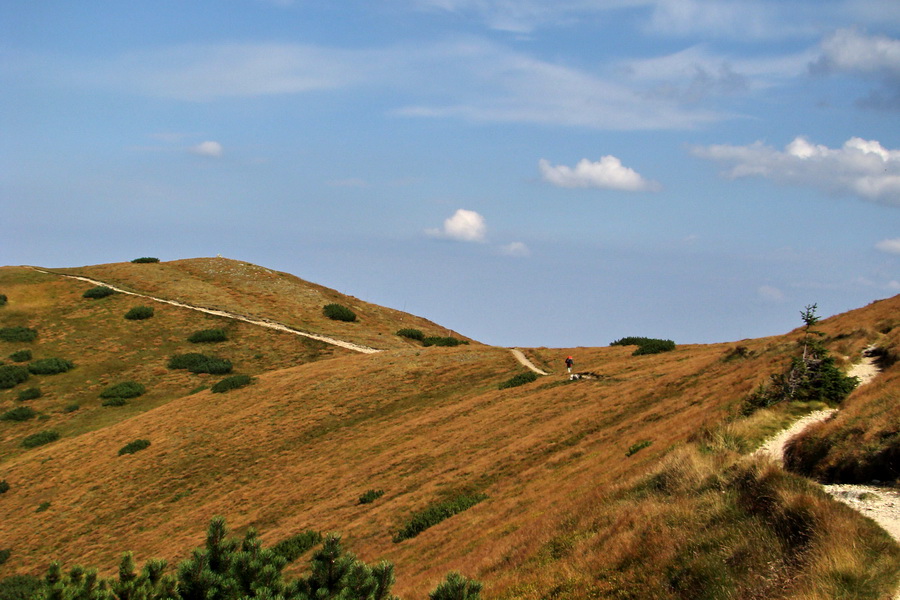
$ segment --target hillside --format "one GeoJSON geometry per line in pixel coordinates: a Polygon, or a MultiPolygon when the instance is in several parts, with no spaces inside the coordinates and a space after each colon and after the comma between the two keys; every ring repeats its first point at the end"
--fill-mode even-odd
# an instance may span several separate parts
{"type": "MultiPolygon", "coordinates": [[[[254,526],[268,545],[308,528],[343,533],[345,544],[367,562],[388,559],[397,565],[396,594],[420,599],[451,569],[483,581],[487,598],[718,598],[835,597],[838,590],[854,590],[859,598],[879,598],[900,579],[900,549],[881,530],[803,481],[769,464],[740,458],[767,434],[809,406],[791,406],[737,419],[742,400],[795,353],[799,332],[733,344],[689,345],[658,355],[632,356],[633,346],[524,350],[549,376],[518,387],[498,390],[498,385],[524,370],[507,349],[471,344],[453,348],[425,347],[393,334],[403,326],[448,335],[425,320],[346,297],[290,276],[222,258],[155,264],[123,264],[60,270],[185,303],[249,314],[385,350],[365,356],[295,336],[174,307],[158,306],[152,318],[134,323],[121,317],[138,300],[120,294],[97,300],[82,299],[85,283],[21,268],[0,269],[0,291],[10,299],[0,310],[0,327],[30,326],[40,333],[32,343],[0,342],[0,357],[26,347],[37,357],[69,357],[77,366],[64,374],[36,377],[0,394],[2,412],[27,403],[42,414],[25,422],[0,422],[0,476],[11,488],[0,497],[0,547],[11,549],[0,575],[43,572],[50,559],[94,565],[111,574],[123,550],[134,550],[138,563],[157,556],[176,563],[202,542],[204,528],[213,515],[224,515],[236,532],[254,526]],[[219,395],[206,388],[221,377],[169,370],[165,363],[173,353],[197,350],[185,336],[209,327],[225,327],[230,339],[210,349],[256,379],[251,385],[219,395]],[[461,493],[484,493],[487,499],[399,544],[392,539],[413,512],[461,493]],[[121,407],[102,407],[98,391],[124,378],[143,382],[149,392],[121,407]],[[323,303],[344,302],[361,316],[358,323],[331,322],[320,315],[323,303]],[[25,436],[50,427],[62,433],[58,441],[28,450],[18,445],[25,436]],[[568,353],[597,378],[570,382],[559,365],[568,353]],[[138,438],[152,443],[137,454],[118,456],[120,448],[138,438]],[[31,385],[40,385],[42,397],[21,403],[16,394],[31,385]],[[371,504],[358,504],[359,495],[379,488],[385,494],[371,504]]],[[[831,351],[853,362],[900,313],[900,296],[822,322],[831,351]]]]}

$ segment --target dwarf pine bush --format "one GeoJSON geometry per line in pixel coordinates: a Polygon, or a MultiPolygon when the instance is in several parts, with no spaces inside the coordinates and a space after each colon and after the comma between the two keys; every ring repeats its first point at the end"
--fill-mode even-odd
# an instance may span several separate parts
{"type": "Polygon", "coordinates": [[[117,397],[111,397],[103,400],[102,406],[107,407],[120,407],[129,404],[125,398],[117,397]]]}
{"type": "Polygon", "coordinates": [[[194,333],[187,340],[192,343],[214,343],[227,341],[228,338],[226,332],[222,329],[216,328],[218,329],[211,329],[201,330],[194,333]]]}
{"type": "Polygon", "coordinates": [[[38,333],[37,330],[20,326],[10,327],[0,328],[0,340],[8,342],[30,342],[37,338],[38,333]]]}
{"type": "Polygon", "coordinates": [[[144,385],[133,381],[126,381],[108,387],[99,393],[101,398],[120,398],[124,399],[137,397],[145,393],[146,389],[144,385]]]}
{"type": "Polygon", "coordinates": [[[643,449],[650,446],[653,442],[650,440],[644,440],[631,445],[626,452],[625,455],[629,457],[633,455],[643,449]]]}
{"type": "Polygon", "coordinates": [[[398,336],[419,341],[422,341],[425,337],[423,332],[421,330],[409,328],[404,328],[397,331],[396,334],[398,336]]]}
{"type": "Polygon", "coordinates": [[[498,385],[498,389],[505,389],[520,386],[537,380],[538,376],[535,372],[527,372],[518,374],[503,382],[498,385]]]}
{"type": "Polygon", "coordinates": [[[654,338],[640,337],[631,336],[633,337],[625,337],[610,343],[610,346],[630,346],[635,345],[639,347],[633,353],[634,356],[659,353],[674,350],[676,346],[672,340],[666,340],[654,338]]]}
{"type": "Polygon", "coordinates": [[[384,495],[384,491],[380,489],[374,489],[367,491],[360,496],[358,500],[358,504],[366,504],[371,503],[384,495]]]}
{"type": "Polygon", "coordinates": [[[24,406],[19,406],[8,411],[0,415],[0,420],[5,421],[22,422],[36,417],[38,413],[32,408],[24,406]]]}
{"type": "Polygon", "coordinates": [[[40,389],[35,387],[31,387],[20,391],[17,397],[18,400],[23,402],[39,398],[43,395],[40,389]]]}
{"type": "Polygon", "coordinates": [[[420,511],[413,514],[407,521],[401,530],[394,535],[393,541],[397,543],[416,536],[426,529],[470,508],[487,498],[487,494],[478,493],[474,494],[461,494],[449,499],[431,505],[420,511]]]}
{"type": "Polygon", "coordinates": [[[47,358],[34,361],[28,365],[29,372],[36,375],[48,375],[64,373],[74,368],[75,364],[68,360],[60,358],[47,358]]]}
{"type": "Polygon", "coordinates": [[[128,443],[124,446],[118,451],[118,455],[120,456],[128,454],[133,454],[147,448],[151,445],[151,441],[144,439],[138,439],[128,443]]]}
{"type": "Polygon", "coordinates": [[[431,336],[427,337],[424,337],[422,341],[424,346],[435,346],[454,347],[463,344],[468,344],[468,342],[449,336],[431,336]]]}
{"type": "Polygon", "coordinates": [[[56,430],[46,430],[30,435],[24,438],[21,443],[21,446],[27,448],[33,448],[50,443],[59,439],[60,435],[56,430]]]}
{"type": "Polygon", "coordinates": [[[8,303],[8,299],[6,295],[4,294],[0,294],[0,306],[4,306],[8,303]]]}
{"type": "Polygon", "coordinates": [[[7,492],[10,488],[10,486],[6,480],[0,480],[0,494],[3,494],[7,492]]]}
{"type": "Polygon", "coordinates": [[[357,315],[349,308],[339,304],[334,303],[324,306],[323,311],[324,315],[330,319],[348,322],[355,322],[357,319],[357,315]]]}
{"type": "Polygon", "coordinates": [[[132,320],[143,320],[151,318],[154,316],[154,308],[142,305],[131,308],[124,316],[125,319],[132,320]]]}
{"type": "Polygon", "coordinates": [[[233,375],[218,382],[211,387],[211,392],[216,393],[221,393],[247,386],[252,382],[252,378],[248,375],[233,375]]]}
{"type": "Polygon", "coordinates": [[[0,389],[9,389],[27,380],[30,375],[29,371],[26,367],[19,365],[0,365],[0,389]]]}
{"type": "Polygon", "coordinates": [[[230,373],[233,367],[231,362],[226,359],[211,357],[198,353],[174,354],[168,364],[168,368],[173,369],[184,369],[194,373],[225,374],[230,373]]]}
{"type": "Polygon", "coordinates": [[[159,258],[153,257],[142,257],[131,260],[131,263],[141,264],[142,263],[158,263],[160,262],[159,258]]]}
{"type": "Polygon", "coordinates": [[[306,530],[302,532],[285,539],[275,544],[271,549],[276,554],[282,557],[289,563],[294,561],[314,546],[322,541],[322,536],[319,532],[312,530],[306,530]]]}
{"type": "Polygon", "coordinates": [[[83,298],[94,299],[99,299],[107,297],[116,293],[114,290],[106,286],[100,286],[92,287],[84,292],[82,296],[83,298]]]}
{"type": "Polygon", "coordinates": [[[32,351],[28,349],[16,351],[9,355],[10,360],[14,362],[27,362],[33,359],[32,351]]]}

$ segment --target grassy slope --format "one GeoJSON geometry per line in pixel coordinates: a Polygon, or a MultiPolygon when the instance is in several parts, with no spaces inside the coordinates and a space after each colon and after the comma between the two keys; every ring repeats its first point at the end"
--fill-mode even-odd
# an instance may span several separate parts
{"type": "Polygon", "coordinates": [[[372,304],[290,275],[247,263],[221,258],[200,258],[148,264],[118,263],[70,269],[58,269],[59,272],[79,275],[108,282],[124,289],[204,307],[219,309],[244,315],[268,318],[307,332],[322,334],[380,349],[410,347],[412,343],[393,334],[402,327],[420,329],[427,335],[450,335],[461,338],[465,337],[424,319],[399,311],[372,304]],[[348,307],[358,315],[358,321],[351,323],[330,320],[323,316],[322,308],[329,303],[338,303],[348,307]]]}
{"type": "Polygon", "coordinates": [[[199,375],[166,369],[167,360],[173,353],[199,352],[230,359],[236,372],[255,375],[264,371],[349,354],[346,350],[290,334],[264,330],[258,327],[118,294],[99,300],[83,299],[82,294],[92,285],[22,268],[8,267],[0,269],[0,287],[9,298],[9,304],[0,310],[0,327],[26,326],[39,330],[39,337],[31,343],[0,342],[0,361],[19,349],[31,349],[34,358],[60,357],[76,362],[76,369],[60,375],[34,376],[12,390],[0,390],[0,413],[19,405],[18,392],[27,387],[40,387],[43,397],[26,403],[43,414],[42,418],[24,423],[0,423],[0,459],[20,452],[18,444],[22,437],[43,429],[54,428],[66,435],[103,427],[188,393],[196,388],[216,382],[221,376],[199,375]],[[101,407],[100,390],[126,379],[143,383],[149,391],[123,408],[101,407]],[[230,341],[214,344],[191,344],[186,339],[194,331],[211,328],[224,328],[230,341]],[[155,317],[142,321],[125,320],[123,315],[132,307],[141,304],[155,305],[155,317]],[[78,403],[79,410],[67,414],[63,408],[78,403]]]}
{"type": "MultiPolygon", "coordinates": [[[[178,561],[200,542],[209,517],[222,513],[238,531],[253,524],[269,544],[306,528],[342,532],[352,549],[368,562],[384,557],[397,563],[398,594],[420,598],[451,568],[486,581],[489,595],[516,597],[628,597],[696,597],[696,589],[724,590],[720,570],[694,564],[699,557],[734,567],[745,597],[812,589],[808,597],[830,597],[822,581],[866,579],[875,591],[900,570],[898,548],[862,520],[788,476],[773,475],[763,466],[736,466],[737,455],[725,448],[698,453],[691,440],[710,437],[697,432],[717,431],[743,395],[783,365],[795,346],[794,335],[745,341],[750,359],[724,360],[734,345],[684,346],[661,356],[630,357],[631,348],[536,349],[528,354],[558,373],[521,387],[498,391],[496,385],[523,370],[506,350],[475,345],[451,349],[403,347],[367,357],[337,352],[333,358],[260,373],[256,385],[224,394],[199,393],[178,395],[130,418],[26,452],[0,463],[0,476],[13,486],[0,500],[0,538],[14,553],[0,574],[42,570],[49,557],[95,565],[111,572],[121,551],[134,548],[139,562],[155,555],[178,561]],[[390,538],[411,512],[458,490],[486,491],[490,499],[410,540],[395,545],[390,538]],[[766,520],[769,513],[818,523],[813,541],[801,547],[778,536],[779,521],[766,520]],[[601,374],[602,379],[567,383],[556,363],[574,352],[580,369],[601,374]],[[135,438],[151,439],[150,449],[120,458],[116,451],[135,438]],[[742,489],[764,489],[776,504],[761,511],[742,489]],[[386,494],[372,505],[356,505],[358,495],[376,487],[386,494]],[[653,443],[628,458],[625,450],[644,439],[653,443]],[[845,557],[824,551],[852,540],[845,557]],[[41,502],[51,502],[47,512],[34,512],[41,502]],[[749,582],[774,581],[776,589],[749,582]]],[[[40,324],[73,303],[82,287],[42,278],[56,296],[35,319],[40,324]]],[[[845,323],[824,323],[836,336],[874,322],[865,308],[845,323]]],[[[850,349],[867,345],[865,332],[840,339],[850,349]]],[[[202,323],[206,317],[186,314],[184,326],[202,323]]],[[[3,432],[31,424],[0,424],[3,432]]],[[[10,310],[22,298],[10,292],[10,310]]]]}

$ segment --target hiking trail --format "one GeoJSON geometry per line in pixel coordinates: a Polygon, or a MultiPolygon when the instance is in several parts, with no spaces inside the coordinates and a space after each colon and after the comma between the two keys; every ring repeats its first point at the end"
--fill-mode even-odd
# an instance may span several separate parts
{"type": "Polygon", "coordinates": [[[381,350],[326,336],[298,330],[284,324],[266,319],[260,319],[216,309],[195,306],[179,302],[125,290],[104,282],[81,276],[57,273],[30,266],[33,270],[43,273],[79,280],[99,286],[103,286],[120,293],[192,310],[208,314],[236,320],[304,337],[365,354],[381,352],[381,350]]]}
{"type": "Polygon", "coordinates": [[[513,355],[518,361],[520,363],[531,371],[539,375],[543,376],[547,376],[549,374],[535,366],[524,354],[520,349],[516,348],[510,348],[510,350],[513,355]]]}

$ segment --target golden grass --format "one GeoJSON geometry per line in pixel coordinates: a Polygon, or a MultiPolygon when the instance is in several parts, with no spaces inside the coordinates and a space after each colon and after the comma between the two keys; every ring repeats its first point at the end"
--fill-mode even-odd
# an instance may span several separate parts
{"type": "Polygon", "coordinates": [[[469,339],[425,319],[402,312],[372,304],[282,272],[273,271],[253,264],[221,258],[200,258],[148,264],[120,263],[56,270],[56,272],[79,275],[107,282],[129,290],[203,307],[223,310],[247,316],[268,318],[306,332],[322,334],[380,349],[417,347],[417,343],[395,335],[402,328],[420,329],[427,335],[450,335],[462,339],[469,339]],[[331,303],[343,304],[358,314],[358,321],[352,323],[330,320],[322,314],[323,307],[331,303]]]}
{"type": "MultiPolygon", "coordinates": [[[[220,513],[238,533],[254,525],[268,545],[308,528],[341,532],[348,547],[367,563],[384,558],[397,565],[397,593],[406,598],[423,597],[450,569],[483,580],[487,597],[524,598],[561,597],[682,598],[690,577],[712,577],[708,587],[736,585],[745,598],[776,597],[779,586],[822,599],[821,583],[843,569],[858,579],[869,574],[880,586],[900,569],[896,547],[847,510],[834,517],[819,506],[843,507],[759,466],[734,467],[738,453],[726,444],[701,454],[693,441],[733,420],[740,400],[771,373],[780,370],[796,347],[797,335],[743,341],[748,358],[725,360],[736,344],[680,346],[670,353],[632,358],[630,348],[528,349],[527,355],[556,374],[516,388],[497,390],[497,385],[523,369],[506,349],[478,345],[424,349],[406,344],[372,356],[316,348],[318,360],[298,361],[277,332],[236,328],[241,341],[228,350],[255,367],[256,384],[223,394],[187,393],[200,379],[158,367],[182,335],[210,326],[207,318],[184,310],[159,308],[148,324],[144,358],[120,366],[124,375],[156,356],[152,374],[169,395],[118,420],[70,425],[59,442],[25,452],[9,449],[0,463],[0,477],[12,485],[0,502],[0,540],[14,552],[0,573],[41,572],[52,557],[113,572],[121,551],[134,550],[138,563],[155,556],[176,562],[201,543],[209,518],[220,513]],[[767,477],[776,483],[781,505],[814,512],[819,525],[814,542],[801,553],[781,545],[776,529],[742,505],[741,483],[767,477]],[[459,491],[484,491],[488,499],[402,543],[390,538],[412,512],[459,491]],[[567,354],[575,354],[577,369],[601,374],[600,379],[569,382],[559,366],[567,354]],[[140,453],[118,457],[119,448],[138,437],[153,443],[140,453]],[[361,506],[356,499],[368,489],[384,489],[384,497],[361,506]],[[852,547],[838,549],[839,529],[855,532],[852,547]],[[722,581],[714,562],[727,558],[736,564],[722,581]],[[627,448],[645,439],[653,444],[628,457],[627,448]],[[769,573],[757,569],[767,559],[777,566],[769,573]],[[874,547],[882,557],[867,571],[874,547]],[[36,514],[38,504],[50,501],[50,510],[36,514]],[[811,560],[821,542],[823,559],[811,560]],[[254,360],[260,346],[271,349],[254,360]]],[[[117,320],[129,301],[118,295],[107,306],[78,298],[85,285],[14,269],[0,271],[0,287],[17,313],[0,312],[2,323],[23,318],[42,332],[37,344],[71,355],[81,344],[96,343],[71,374],[97,369],[94,379],[76,378],[51,390],[58,405],[81,386],[99,386],[103,369],[140,348],[130,348],[117,320]],[[77,326],[56,319],[62,312],[83,313],[77,326]],[[105,346],[112,348],[101,366],[88,366],[105,346]]],[[[229,310],[288,310],[291,304],[274,295],[266,304],[244,299],[239,290],[254,289],[250,276],[238,286],[233,277],[216,290],[216,273],[206,273],[208,287],[198,285],[200,265],[190,263],[139,282],[145,291],[201,305],[230,302],[229,310]],[[166,281],[182,272],[190,285],[166,281]]],[[[874,331],[882,309],[867,307],[839,324],[824,322],[834,336],[864,328],[874,331]]],[[[89,277],[105,270],[123,278],[153,265],[115,265],[83,270],[89,277]]],[[[1,434],[13,445],[22,431],[0,423],[1,434]]],[[[749,440],[766,419],[732,435],[749,440]]],[[[385,315],[382,336],[399,327],[385,315]]],[[[51,422],[65,428],[66,416],[53,414],[51,422]]],[[[851,345],[862,347],[870,341],[860,335],[851,345]]],[[[260,314],[280,321],[285,314],[260,314]]]]}

